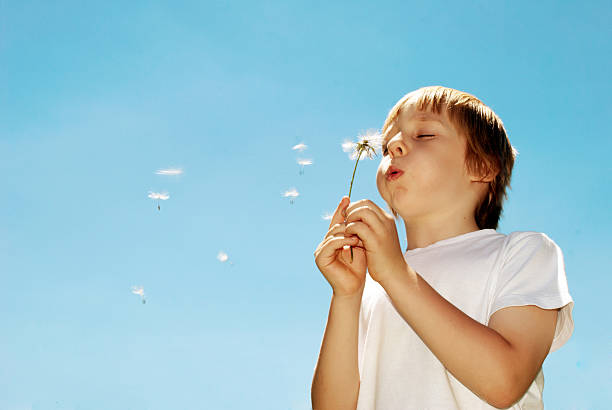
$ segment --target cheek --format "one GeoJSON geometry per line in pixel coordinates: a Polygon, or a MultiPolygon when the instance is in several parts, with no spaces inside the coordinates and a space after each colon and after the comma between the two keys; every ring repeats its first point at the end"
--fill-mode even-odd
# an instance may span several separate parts
{"type": "Polygon", "coordinates": [[[422,177],[430,183],[436,182],[437,183],[451,182],[448,180],[455,178],[459,167],[457,164],[457,159],[450,155],[441,155],[438,152],[438,155],[427,157],[423,163],[419,168],[422,177]]]}
{"type": "Polygon", "coordinates": [[[379,167],[376,174],[376,183],[378,190],[381,195],[383,195],[384,183],[385,178],[381,168],[379,165],[379,167]]]}
{"type": "Polygon", "coordinates": [[[453,195],[465,189],[464,176],[463,167],[455,162],[453,158],[449,158],[430,164],[430,167],[422,173],[423,178],[421,179],[422,188],[432,193],[449,194],[450,192],[453,195]]]}
{"type": "Polygon", "coordinates": [[[444,184],[448,181],[448,177],[447,168],[446,164],[442,162],[434,162],[427,167],[422,170],[422,179],[428,186],[444,184]]]}

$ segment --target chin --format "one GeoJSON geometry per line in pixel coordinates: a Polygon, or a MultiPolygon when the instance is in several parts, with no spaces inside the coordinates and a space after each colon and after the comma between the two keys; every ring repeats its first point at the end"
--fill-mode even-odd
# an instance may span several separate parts
{"type": "Polygon", "coordinates": [[[393,206],[397,210],[402,208],[402,203],[405,207],[409,207],[415,203],[415,198],[410,198],[409,192],[404,188],[400,187],[396,187],[390,192],[386,192],[386,197],[387,202],[393,206]]]}
{"type": "Polygon", "coordinates": [[[426,204],[419,202],[419,198],[412,198],[408,195],[401,195],[401,192],[399,195],[397,194],[389,201],[387,203],[391,209],[394,209],[399,217],[400,217],[405,221],[413,219],[421,215],[427,214],[430,209],[426,204]]]}

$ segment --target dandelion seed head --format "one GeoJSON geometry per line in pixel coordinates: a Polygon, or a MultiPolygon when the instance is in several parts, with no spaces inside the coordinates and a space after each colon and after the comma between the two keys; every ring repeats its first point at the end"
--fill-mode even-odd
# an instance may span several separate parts
{"type": "Polygon", "coordinates": [[[377,130],[369,129],[364,133],[359,135],[356,142],[345,140],[342,145],[343,151],[349,153],[349,159],[354,160],[360,158],[368,158],[373,159],[377,152],[380,148],[382,140],[382,136],[377,130]],[[362,153],[366,155],[361,156],[362,153]]]}
{"type": "Polygon", "coordinates": [[[382,135],[379,130],[373,129],[369,129],[364,133],[359,135],[359,139],[360,143],[366,143],[374,148],[380,148],[382,141],[382,135]]]}
{"type": "Polygon", "coordinates": [[[305,150],[307,147],[308,146],[302,143],[300,143],[292,147],[293,150],[297,150],[301,152],[305,150]]]}
{"type": "Polygon", "coordinates": [[[217,259],[221,262],[226,262],[228,259],[228,255],[224,252],[223,251],[219,251],[218,256],[217,254],[217,259]]]}
{"type": "Polygon", "coordinates": [[[295,197],[299,196],[299,192],[294,188],[291,188],[291,189],[284,192],[283,195],[285,197],[295,198],[295,197]]]}
{"type": "Polygon", "coordinates": [[[373,129],[369,129],[363,134],[359,135],[359,141],[356,145],[358,150],[362,150],[371,160],[380,149],[382,141],[382,137],[381,133],[373,129]]]}
{"type": "Polygon", "coordinates": [[[158,175],[170,175],[172,176],[179,175],[183,174],[184,171],[182,169],[178,168],[169,168],[167,169],[160,169],[155,172],[158,175]]]}
{"type": "Polygon", "coordinates": [[[163,193],[161,193],[149,191],[149,193],[148,198],[161,200],[165,200],[169,199],[169,194],[165,192],[163,193]]]}

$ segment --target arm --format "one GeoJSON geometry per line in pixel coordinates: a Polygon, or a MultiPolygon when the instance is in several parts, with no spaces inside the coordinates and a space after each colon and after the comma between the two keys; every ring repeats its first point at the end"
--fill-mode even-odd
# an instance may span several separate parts
{"type": "Polygon", "coordinates": [[[344,297],[333,295],[331,300],[329,316],[312,384],[311,395],[313,410],[324,410],[328,409],[339,410],[356,408],[360,382],[358,368],[358,326],[361,297],[360,293],[356,295],[344,297]]]}
{"type": "Polygon", "coordinates": [[[357,245],[361,243],[358,238],[345,235],[344,211],[349,203],[349,198],[344,196],[331,220],[329,231],[315,252],[315,262],[333,289],[328,320],[312,384],[311,397],[314,410],[354,410],[357,402],[360,382],[358,367],[358,357],[359,315],[366,276],[366,263],[365,252],[360,248],[354,248],[354,258],[348,258],[352,255],[347,246],[357,245]]]}
{"type": "Polygon", "coordinates": [[[474,393],[493,406],[501,408],[509,407],[521,397],[534,379],[550,348],[555,330],[557,311],[541,309],[535,306],[520,306],[501,309],[492,316],[488,327],[474,320],[446,300],[406,263],[405,269],[389,273],[381,283],[400,314],[419,336],[432,352],[457,379],[474,393]]]}
{"type": "MultiPolygon", "coordinates": [[[[400,247],[394,219],[371,201],[363,200],[350,205],[347,209],[347,223],[346,234],[357,234],[365,247],[369,274],[384,288],[398,312],[439,360],[458,380],[475,394],[495,407],[508,407],[522,396],[534,379],[550,349],[555,330],[557,313],[556,309],[547,310],[534,306],[514,306],[500,309],[491,316],[488,327],[474,320],[441,296],[419,275],[407,264],[400,247]]],[[[535,258],[532,273],[537,274],[542,258],[535,258]]],[[[550,269],[543,265],[541,269],[550,269]]]]}

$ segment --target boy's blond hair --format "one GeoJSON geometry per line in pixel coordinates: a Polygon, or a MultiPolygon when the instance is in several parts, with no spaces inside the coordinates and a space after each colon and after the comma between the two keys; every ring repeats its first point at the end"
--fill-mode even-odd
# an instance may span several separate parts
{"type": "MultiPolygon", "coordinates": [[[[404,106],[414,102],[418,110],[427,110],[440,114],[444,110],[450,121],[457,130],[466,137],[466,154],[465,161],[467,169],[476,174],[482,176],[482,180],[489,181],[487,192],[476,206],[474,214],[475,220],[480,229],[496,229],[501,215],[503,200],[507,197],[506,188],[510,186],[511,175],[517,151],[511,145],[501,120],[492,110],[473,95],[450,88],[439,86],[430,86],[421,88],[407,94],[398,101],[388,114],[383,127],[383,133],[391,126],[404,106]]],[[[398,217],[397,211],[390,207],[395,217],[398,217]]]]}

